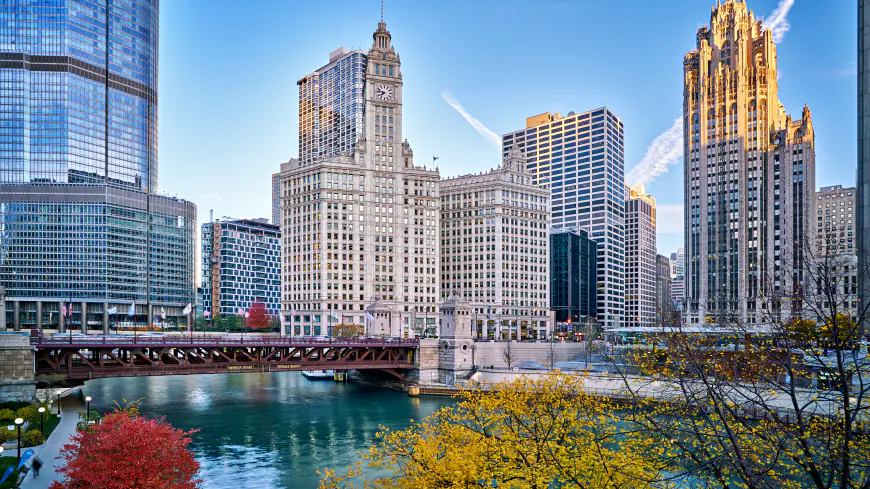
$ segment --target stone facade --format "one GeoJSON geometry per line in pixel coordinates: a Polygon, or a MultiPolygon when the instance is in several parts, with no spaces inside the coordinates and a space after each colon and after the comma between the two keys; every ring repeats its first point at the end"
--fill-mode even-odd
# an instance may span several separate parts
{"type": "Polygon", "coordinates": [[[845,188],[840,185],[821,187],[815,194],[815,226],[817,241],[815,253],[816,257],[847,253],[856,254],[855,222],[856,202],[856,191],[855,187],[845,188]]]}
{"type": "Polygon", "coordinates": [[[33,351],[27,336],[16,334],[0,334],[0,402],[30,402],[35,396],[36,388],[33,351]]]}
{"type": "Polygon", "coordinates": [[[625,206],[625,289],[626,293],[625,308],[625,325],[631,327],[654,325],[656,317],[656,200],[645,193],[643,186],[637,186],[632,188],[625,206]]]}
{"type": "Polygon", "coordinates": [[[441,181],[441,295],[444,300],[452,292],[471,302],[474,309],[473,337],[486,339],[507,338],[519,339],[548,337],[552,328],[549,311],[550,243],[548,236],[549,220],[549,190],[533,185],[531,174],[526,167],[526,160],[517,149],[511,149],[499,168],[484,173],[463,175],[441,181]]]}
{"type": "Polygon", "coordinates": [[[697,31],[697,47],[684,57],[684,177],[686,274],[685,279],[685,315],[687,323],[704,323],[708,318],[729,321],[737,319],[753,324],[761,321],[761,297],[789,293],[805,280],[801,251],[806,237],[815,230],[810,227],[811,200],[815,187],[814,131],[809,109],[805,106],[800,117],[794,119],[788,115],[778,97],[777,52],[772,33],[764,28],[743,1],[726,0],[712,9],[709,25],[697,31]]]}
{"type": "Polygon", "coordinates": [[[317,328],[326,335],[327,317],[338,316],[342,323],[365,324],[366,308],[377,298],[401,326],[396,336],[414,336],[436,322],[440,294],[438,236],[440,213],[438,198],[440,176],[437,169],[415,166],[411,146],[403,138],[402,96],[403,84],[399,56],[392,47],[390,34],[382,21],[373,35],[374,41],[368,54],[365,81],[364,137],[358,139],[353,150],[324,158],[292,160],[281,167],[282,224],[282,314],[293,335],[304,335],[307,327],[312,335],[317,328]]]}
{"type": "Polygon", "coordinates": [[[474,367],[474,343],[472,339],[472,308],[469,302],[455,295],[442,302],[439,330],[439,380],[443,383],[452,384],[454,380],[467,378],[472,372],[474,367]]]}
{"type": "MultiPolygon", "coordinates": [[[[489,342],[475,342],[474,346],[475,364],[478,368],[507,368],[503,353],[506,341],[491,341],[489,342]]],[[[548,360],[550,344],[545,342],[518,342],[514,341],[511,346],[512,365],[516,366],[523,362],[544,362],[548,360]]],[[[583,353],[583,343],[577,342],[556,342],[555,347],[555,362],[576,361],[583,353]]]]}

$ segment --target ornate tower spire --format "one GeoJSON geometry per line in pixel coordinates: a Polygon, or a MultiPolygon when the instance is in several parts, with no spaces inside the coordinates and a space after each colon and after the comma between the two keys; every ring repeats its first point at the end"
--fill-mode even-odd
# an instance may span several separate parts
{"type": "Polygon", "coordinates": [[[373,34],[373,43],[372,50],[387,52],[389,52],[391,47],[390,44],[391,40],[391,36],[386,27],[386,25],[382,18],[376,30],[373,34]]]}

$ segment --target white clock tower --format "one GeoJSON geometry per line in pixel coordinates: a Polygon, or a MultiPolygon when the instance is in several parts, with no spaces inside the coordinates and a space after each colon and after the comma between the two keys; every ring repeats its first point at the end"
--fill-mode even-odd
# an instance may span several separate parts
{"type": "Polygon", "coordinates": [[[377,166],[373,169],[387,171],[398,171],[404,164],[402,142],[402,79],[400,69],[401,64],[399,56],[391,45],[391,36],[382,20],[373,35],[373,44],[367,55],[368,63],[366,72],[364,130],[365,153],[370,156],[369,160],[377,166]]]}

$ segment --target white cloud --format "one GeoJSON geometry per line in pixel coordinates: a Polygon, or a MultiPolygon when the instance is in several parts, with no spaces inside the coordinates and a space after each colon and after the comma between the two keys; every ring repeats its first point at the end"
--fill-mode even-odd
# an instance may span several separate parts
{"type": "Polygon", "coordinates": [[[658,204],[656,207],[656,226],[657,234],[682,234],[684,231],[683,227],[684,221],[684,208],[683,204],[658,204]]]}
{"type": "Polygon", "coordinates": [[[683,152],[683,133],[682,118],[678,117],[667,131],[657,137],[648,148],[642,160],[629,171],[626,176],[626,182],[630,185],[640,184],[646,185],[662,174],[667,172],[669,166],[682,162],[683,152]]]}
{"type": "Polygon", "coordinates": [[[450,92],[446,90],[442,92],[442,98],[454,109],[485,139],[491,144],[501,149],[501,137],[489,129],[477,119],[470,115],[459,102],[455,100],[450,92]]]}
{"type": "Polygon", "coordinates": [[[780,0],[776,8],[771,14],[769,18],[764,18],[763,27],[770,30],[772,34],[775,43],[780,43],[790,28],[790,24],[788,23],[787,16],[795,1],[796,0],[780,0]]]}

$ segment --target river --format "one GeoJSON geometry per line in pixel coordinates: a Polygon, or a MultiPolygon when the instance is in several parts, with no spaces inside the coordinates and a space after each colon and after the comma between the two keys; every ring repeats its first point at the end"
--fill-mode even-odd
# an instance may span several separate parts
{"type": "Polygon", "coordinates": [[[141,400],[141,413],[151,417],[165,416],[168,422],[181,430],[198,429],[191,445],[201,466],[200,475],[205,489],[235,487],[297,489],[317,488],[319,478],[315,471],[328,467],[340,470],[359,460],[358,452],[367,449],[379,427],[404,428],[413,420],[422,419],[441,407],[453,403],[449,398],[411,398],[404,393],[353,384],[328,381],[310,381],[297,372],[260,374],[255,373],[102,379],[87,382],[83,392],[93,398],[91,406],[102,412],[109,411],[117,400],[141,400]]]}

